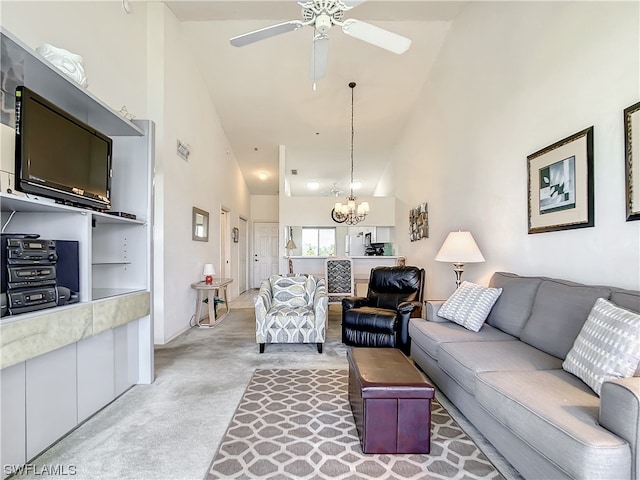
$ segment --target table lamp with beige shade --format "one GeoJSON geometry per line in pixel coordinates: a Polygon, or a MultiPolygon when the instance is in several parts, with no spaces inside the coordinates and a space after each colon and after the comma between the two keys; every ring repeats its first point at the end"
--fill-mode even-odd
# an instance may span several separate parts
{"type": "Polygon", "coordinates": [[[456,289],[460,286],[465,263],[473,263],[484,262],[485,259],[479,249],[473,237],[469,231],[458,231],[449,233],[438,253],[435,258],[436,261],[453,263],[456,280],[456,289]]]}

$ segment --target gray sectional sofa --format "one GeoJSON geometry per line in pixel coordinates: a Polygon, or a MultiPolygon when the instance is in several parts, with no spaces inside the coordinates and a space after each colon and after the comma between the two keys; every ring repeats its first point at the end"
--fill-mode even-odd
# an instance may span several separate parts
{"type": "Polygon", "coordinates": [[[625,309],[640,313],[640,292],[602,286],[591,286],[542,277],[524,277],[499,271],[493,275],[489,286],[503,289],[481,330],[476,333],[439,317],[436,312],[442,302],[427,302],[427,319],[411,319],[409,329],[411,340],[411,357],[433,382],[526,479],[637,479],[640,475],[640,459],[638,453],[640,439],[640,368],[635,377],[605,381],[599,396],[578,378],[562,369],[562,364],[586,320],[597,298],[602,297],[625,309]]]}

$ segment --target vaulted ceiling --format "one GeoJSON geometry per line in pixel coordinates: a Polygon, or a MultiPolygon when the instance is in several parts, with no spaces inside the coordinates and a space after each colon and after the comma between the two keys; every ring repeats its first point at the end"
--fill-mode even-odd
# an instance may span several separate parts
{"type": "Polygon", "coordinates": [[[351,91],[347,84],[352,81],[357,83],[354,93],[354,180],[363,183],[357,195],[372,196],[387,163],[392,160],[394,147],[424,85],[453,20],[467,2],[438,1],[392,1],[368,0],[345,14],[345,18],[356,18],[410,38],[412,43],[408,51],[398,55],[346,35],[335,25],[329,32],[328,71],[315,90],[309,76],[312,41],[315,31],[309,26],[239,48],[229,45],[231,37],[282,22],[301,19],[301,8],[295,0],[277,1],[201,1],[177,0],[165,2],[180,21],[193,53],[199,61],[224,129],[252,194],[271,195],[278,193],[278,158],[279,144],[286,147],[286,172],[293,196],[329,194],[334,183],[342,196],[349,191],[351,124],[351,91]],[[320,184],[317,191],[308,190],[306,183],[313,180],[320,184]],[[266,181],[259,178],[261,173],[266,174],[266,181]]]}

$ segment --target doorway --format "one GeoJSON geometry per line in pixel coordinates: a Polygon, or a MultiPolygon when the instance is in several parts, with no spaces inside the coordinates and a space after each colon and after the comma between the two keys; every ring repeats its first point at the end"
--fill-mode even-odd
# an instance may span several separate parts
{"type": "Polygon", "coordinates": [[[247,260],[248,254],[248,221],[240,216],[239,221],[238,246],[238,259],[239,277],[238,282],[240,294],[249,289],[248,278],[248,264],[247,260]]]}
{"type": "Polygon", "coordinates": [[[220,215],[220,249],[221,269],[220,276],[224,278],[232,278],[230,270],[229,245],[228,238],[229,240],[229,214],[227,210],[221,208],[220,215]]]}
{"type": "Polygon", "coordinates": [[[259,288],[263,280],[267,279],[272,275],[278,274],[279,270],[278,252],[279,232],[279,224],[274,222],[255,222],[254,227],[253,288],[259,288]]]}

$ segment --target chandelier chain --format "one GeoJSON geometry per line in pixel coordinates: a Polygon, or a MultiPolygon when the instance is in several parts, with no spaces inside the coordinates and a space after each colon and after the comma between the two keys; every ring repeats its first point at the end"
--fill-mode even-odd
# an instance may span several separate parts
{"type": "Polygon", "coordinates": [[[351,89],[351,134],[350,157],[351,164],[350,177],[350,194],[345,205],[338,201],[331,211],[331,218],[338,223],[345,223],[349,225],[354,225],[364,220],[369,212],[369,207],[368,202],[362,202],[359,206],[356,202],[356,198],[353,193],[354,181],[354,138],[355,134],[354,119],[354,94],[355,82],[350,82],[349,86],[351,89]]]}
{"type": "Polygon", "coordinates": [[[351,197],[353,197],[354,159],[354,91],[355,83],[352,87],[350,83],[351,91],[351,146],[350,150],[351,168],[350,194],[351,197]]]}

